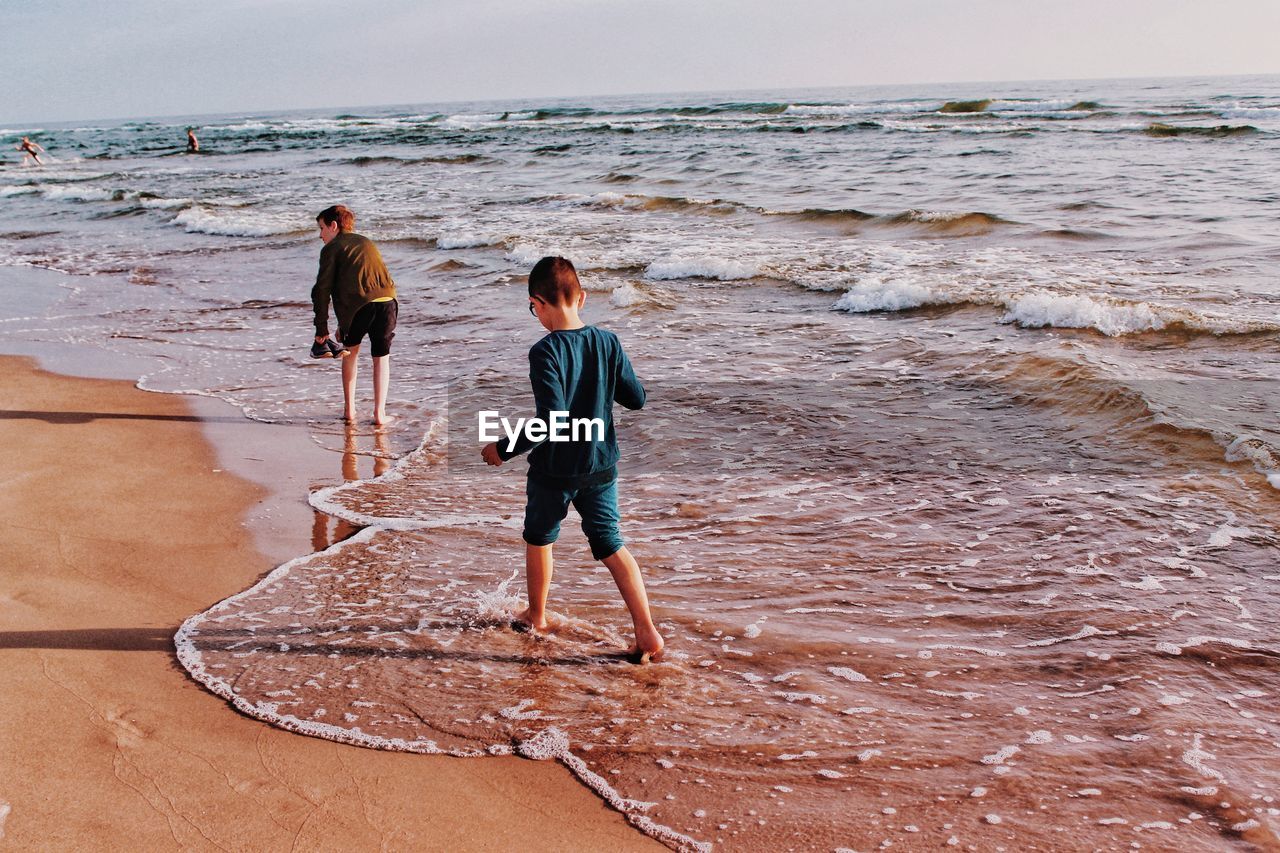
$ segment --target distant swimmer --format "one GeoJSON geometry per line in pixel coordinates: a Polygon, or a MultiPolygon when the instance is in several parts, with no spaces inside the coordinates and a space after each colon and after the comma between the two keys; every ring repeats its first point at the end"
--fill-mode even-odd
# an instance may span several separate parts
{"type": "Polygon", "coordinates": [[[199,142],[192,127],[188,127],[186,130],[187,138],[187,149],[188,153],[198,153],[200,149],[199,146],[199,142]]]}
{"type": "Polygon", "coordinates": [[[24,163],[29,156],[37,165],[45,165],[39,155],[45,153],[44,149],[38,144],[31,141],[28,137],[24,136],[19,144],[15,146],[15,150],[22,151],[24,155],[24,163]]]}

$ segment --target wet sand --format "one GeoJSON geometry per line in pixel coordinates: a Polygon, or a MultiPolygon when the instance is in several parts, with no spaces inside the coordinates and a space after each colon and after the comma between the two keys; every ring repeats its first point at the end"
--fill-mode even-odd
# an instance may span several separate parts
{"type": "MultiPolygon", "coordinates": [[[[252,584],[273,566],[276,548],[264,548],[245,518],[271,516],[272,493],[229,472],[202,434],[202,418],[188,398],[145,393],[121,381],[65,377],[41,371],[27,358],[0,357],[0,385],[5,399],[0,434],[5,456],[0,504],[0,626],[0,847],[124,849],[494,850],[663,849],[638,833],[557,765],[503,757],[467,760],[368,750],[288,733],[244,717],[191,681],[173,657],[172,635],[183,619],[252,584]]],[[[242,428],[269,435],[273,428],[245,423],[242,428]]],[[[277,516],[303,512],[295,505],[277,516]]]]}

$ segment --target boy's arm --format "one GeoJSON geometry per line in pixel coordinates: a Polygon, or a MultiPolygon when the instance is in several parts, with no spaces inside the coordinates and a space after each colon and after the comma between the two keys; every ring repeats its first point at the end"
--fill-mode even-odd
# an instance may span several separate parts
{"type": "Polygon", "coordinates": [[[635,410],[642,408],[646,400],[646,392],[636,376],[630,361],[626,354],[619,345],[619,362],[616,369],[614,400],[618,403],[628,409],[635,410]]]}
{"type": "Polygon", "coordinates": [[[317,339],[322,339],[328,336],[328,317],[331,295],[336,275],[336,253],[329,251],[327,245],[321,250],[320,257],[319,270],[311,294],[315,316],[315,333],[317,339]]]}
{"type": "MultiPolygon", "coordinates": [[[[551,411],[568,411],[568,406],[564,399],[564,390],[559,371],[549,352],[536,346],[529,354],[530,366],[530,378],[535,400],[537,418],[549,423],[551,411]]],[[[504,439],[498,442],[497,455],[504,461],[529,450],[540,442],[532,442],[523,430],[516,441],[514,448],[508,450],[509,441],[504,439]]]]}

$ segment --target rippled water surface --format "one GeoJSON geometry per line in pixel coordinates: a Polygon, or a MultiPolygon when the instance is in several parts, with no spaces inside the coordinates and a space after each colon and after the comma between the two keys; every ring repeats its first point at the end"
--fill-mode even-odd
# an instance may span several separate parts
{"type": "Polygon", "coordinates": [[[7,130],[33,135],[57,160],[46,168],[0,168],[0,263],[62,271],[48,292],[13,295],[0,327],[14,339],[83,344],[151,358],[142,387],[223,396],[260,420],[309,424],[315,441],[335,451],[334,486],[316,493],[316,549],[186,626],[179,647],[189,669],[245,711],[317,735],[395,749],[557,757],[644,830],[676,848],[863,850],[889,843],[907,849],[1187,849],[1280,848],[1277,604],[1280,579],[1280,285],[1274,154],[1280,135],[1280,81],[1273,77],[788,92],[388,108],[7,130]],[[637,669],[619,658],[630,630],[614,586],[571,522],[557,547],[556,633],[536,639],[505,627],[522,591],[523,462],[487,470],[476,453],[475,410],[528,408],[525,354],[540,332],[524,309],[523,274],[549,252],[573,258],[589,290],[586,318],[619,333],[650,393],[645,410],[619,414],[624,533],[641,564],[671,653],[664,663],[637,669]],[[315,211],[338,200],[357,210],[360,230],[379,241],[401,293],[401,325],[393,353],[392,430],[340,426],[335,365],[307,359],[315,211]],[[208,154],[179,153],[192,122],[208,154]]]}

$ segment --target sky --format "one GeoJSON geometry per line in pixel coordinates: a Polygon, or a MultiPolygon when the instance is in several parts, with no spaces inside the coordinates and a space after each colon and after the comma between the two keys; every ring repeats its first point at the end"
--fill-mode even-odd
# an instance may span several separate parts
{"type": "Polygon", "coordinates": [[[202,0],[0,0],[0,64],[7,84],[0,89],[0,123],[164,116],[473,100],[916,83],[1280,73],[1280,0],[654,0],[202,0]]]}

